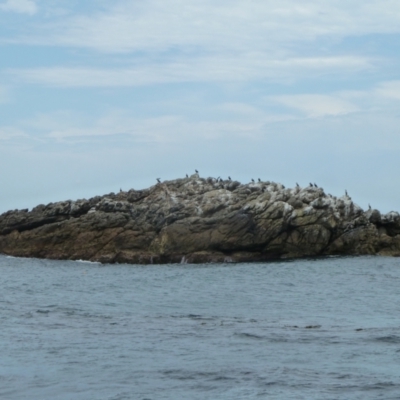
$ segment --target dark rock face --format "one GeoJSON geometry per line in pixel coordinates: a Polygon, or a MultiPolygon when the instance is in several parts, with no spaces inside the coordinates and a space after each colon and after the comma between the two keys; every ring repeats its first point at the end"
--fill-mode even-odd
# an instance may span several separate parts
{"type": "Polygon", "coordinates": [[[112,193],[87,200],[67,201],[38,206],[31,210],[13,210],[0,215],[0,252],[8,255],[57,259],[80,259],[105,262],[150,263],[188,262],[236,262],[327,255],[359,255],[363,254],[400,255],[400,214],[393,212],[383,215],[377,210],[369,210],[365,212],[346,195],[340,198],[325,194],[322,188],[311,187],[286,189],[282,185],[271,182],[257,182],[243,185],[236,181],[222,181],[211,178],[203,179],[196,174],[188,178],[162,182],[146,190],[112,193]]]}

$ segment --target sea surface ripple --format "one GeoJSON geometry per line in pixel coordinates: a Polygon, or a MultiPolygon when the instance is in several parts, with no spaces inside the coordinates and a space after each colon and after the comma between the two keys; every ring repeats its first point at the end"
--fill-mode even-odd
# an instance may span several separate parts
{"type": "Polygon", "coordinates": [[[6,400],[22,399],[85,400],[236,399],[399,399],[400,392],[400,259],[380,257],[345,257],[264,263],[142,266],[132,265],[105,265],[82,262],[23,259],[0,256],[0,398],[6,400]]]}

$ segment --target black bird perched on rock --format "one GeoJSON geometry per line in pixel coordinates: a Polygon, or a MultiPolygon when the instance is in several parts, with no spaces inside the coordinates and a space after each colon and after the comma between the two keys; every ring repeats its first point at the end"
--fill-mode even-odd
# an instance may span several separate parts
{"type": "Polygon", "coordinates": [[[371,206],[372,205],[368,204],[369,210],[371,210],[371,206]]]}
{"type": "Polygon", "coordinates": [[[229,175],[228,177],[229,181],[231,181],[231,177],[229,175]]]}
{"type": "Polygon", "coordinates": [[[318,188],[318,187],[314,182],[314,187],[318,188]]]}
{"type": "Polygon", "coordinates": [[[186,174],[186,178],[188,178],[188,174],[186,174]]]}
{"type": "Polygon", "coordinates": [[[299,187],[299,185],[296,181],[296,187],[299,187]]]}
{"type": "Polygon", "coordinates": [[[261,182],[261,180],[262,179],[258,178],[258,182],[261,182]]]}
{"type": "Polygon", "coordinates": [[[160,178],[157,178],[157,182],[160,183],[160,178]]]}
{"type": "Polygon", "coordinates": [[[250,180],[254,183],[255,182],[254,179],[252,179],[250,180]]]}
{"type": "Polygon", "coordinates": [[[196,169],[195,170],[195,171],[198,175],[198,170],[196,169]]]}
{"type": "Polygon", "coordinates": [[[345,191],[345,195],[348,196],[348,193],[346,189],[345,191]]]}
{"type": "Polygon", "coordinates": [[[286,186],[282,185],[282,188],[285,189],[285,187],[286,186]]]}
{"type": "Polygon", "coordinates": [[[311,183],[308,184],[310,185],[308,186],[313,187],[313,184],[311,183]]]}

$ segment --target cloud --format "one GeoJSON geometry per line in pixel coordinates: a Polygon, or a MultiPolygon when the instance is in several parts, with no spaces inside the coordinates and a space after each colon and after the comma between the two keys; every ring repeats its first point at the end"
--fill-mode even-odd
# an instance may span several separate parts
{"type": "MultiPolygon", "coordinates": [[[[317,0],[303,0],[300,5],[299,0],[253,0],[249,1],[233,0],[228,3],[222,0],[205,0],[200,3],[193,0],[152,0],[141,2],[115,0],[106,9],[98,7],[91,14],[83,13],[61,18],[56,23],[44,24],[45,34],[39,30],[24,40],[37,40],[46,43],[77,47],[89,48],[104,52],[166,51],[180,49],[190,52],[205,49],[209,51],[273,51],[277,53],[288,50],[296,50],[291,45],[295,43],[309,42],[324,37],[339,38],[377,33],[400,33],[400,3],[396,0],[371,0],[367,2],[363,0],[324,2],[317,0]]],[[[27,0],[19,0],[23,3],[31,3],[27,0]]]]}
{"type": "Polygon", "coordinates": [[[397,81],[382,82],[376,89],[376,93],[381,96],[385,98],[387,98],[395,100],[400,100],[400,80],[395,80],[397,81]]]}
{"type": "Polygon", "coordinates": [[[379,113],[384,111],[397,110],[397,103],[393,102],[400,99],[400,80],[384,81],[364,90],[350,91],[340,91],[326,94],[306,93],[291,95],[286,95],[270,96],[266,98],[268,104],[277,103],[289,108],[301,112],[306,118],[313,118],[342,116],[356,112],[367,113],[379,113]]]}
{"type": "Polygon", "coordinates": [[[48,139],[63,142],[76,143],[96,141],[99,139],[109,137],[118,137],[122,141],[131,141],[144,144],[161,145],[168,143],[177,145],[183,141],[188,142],[199,140],[199,138],[206,140],[216,140],[222,137],[243,136],[247,136],[260,128],[260,121],[229,121],[225,120],[217,121],[211,121],[205,120],[196,122],[188,120],[182,116],[177,116],[171,115],[148,118],[132,118],[123,113],[110,113],[104,117],[92,122],[85,126],[69,125],[52,129],[45,133],[48,139]]]}
{"type": "Polygon", "coordinates": [[[18,140],[22,138],[26,138],[29,136],[21,129],[16,127],[8,126],[3,126],[5,127],[0,127],[0,141],[9,141],[18,140]]]}
{"type": "Polygon", "coordinates": [[[59,87],[121,87],[183,82],[242,82],[260,79],[291,79],[312,73],[326,73],[330,71],[341,71],[353,72],[371,68],[373,64],[372,60],[364,57],[347,56],[341,57],[319,57],[275,59],[269,57],[265,54],[255,53],[247,53],[237,57],[225,57],[217,56],[184,58],[179,61],[168,61],[156,63],[146,60],[130,68],[103,69],[97,68],[76,68],[60,67],[10,70],[9,73],[18,79],[29,83],[42,84],[59,87]]]}
{"type": "MultiPolygon", "coordinates": [[[[284,117],[275,118],[253,107],[253,112],[247,114],[251,109],[239,104],[228,104],[220,106],[229,114],[219,115],[217,120],[208,117],[195,121],[183,115],[158,115],[150,117],[133,117],[128,110],[119,110],[109,111],[100,117],[87,116],[74,111],[62,111],[53,113],[39,114],[32,118],[20,121],[14,131],[9,128],[0,128],[0,132],[4,133],[3,139],[18,139],[18,135],[24,135],[26,144],[34,146],[40,143],[42,150],[49,146],[76,145],[80,146],[84,144],[112,148],[126,147],[126,145],[162,146],[169,144],[178,148],[184,143],[197,143],[201,141],[217,141],[222,138],[231,139],[236,137],[255,138],[261,135],[265,124],[272,121],[282,121],[284,117]],[[238,108],[245,111],[245,115],[237,115],[238,108]]],[[[87,149],[84,145],[81,149],[87,149]]]]}
{"type": "Polygon", "coordinates": [[[9,90],[5,87],[0,86],[0,104],[8,103],[10,100],[9,90]]]}
{"type": "Polygon", "coordinates": [[[312,118],[343,115],[358,111],[360,110],[357,105],[344,99],[334,95],[306,94],[302,94],[300,95],[290,95],[276,96],[272,97],[273,100],[288,107],[298,110],[304,113],[307,117],[312,118]]]}
{"type": "Polygon", "coordinates": [[[37,12],[37,6],[34,0],[6,0],[6,2],[4,3],[0,3],[0,10],[20,13],[24,13],[28,14],[33,15],[37,12]]]}

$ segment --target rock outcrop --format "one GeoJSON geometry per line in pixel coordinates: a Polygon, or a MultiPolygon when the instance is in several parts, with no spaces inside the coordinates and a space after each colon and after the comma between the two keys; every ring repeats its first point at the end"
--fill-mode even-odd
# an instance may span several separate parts
{"type": "Polygon", "coordinates": [[[79,259],[104,262],[137,263],[208,262],[234,262],[330,255],[359,255],[363,254],[400,255],[400,216],[396,211],[383,215],[377,210],[364,211],[352,201],[348,195],[338,198],[325,193],[323,189],[312,186],[287,189],[282,185],[274,182],[262,182],[243,184],[235,181],[210,178],[204,179],[195,174],[188,178],[162,182],[146,190],[134,190],[95,197],[88,200],[66,201],[37,206],[31,210],[13,210],[0,215],[0,253],[16,256],[58,259],[79,259]]]}

